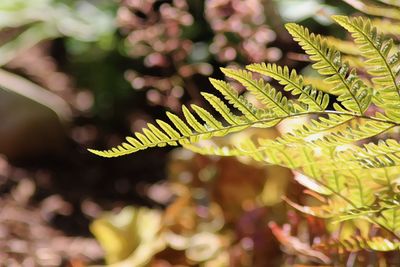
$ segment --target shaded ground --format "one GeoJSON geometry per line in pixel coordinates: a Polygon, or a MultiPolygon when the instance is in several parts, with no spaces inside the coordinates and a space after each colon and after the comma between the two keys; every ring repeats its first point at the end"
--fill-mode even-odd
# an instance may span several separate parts
{"type": "Polygon", "coordinates": [[[159,150],[146,153],[142,153],[140,157],[129,157],[118,160],[106,160],[95,157],[80,148],[76,150],[72,150],[68,157],[49,160],[50,164],[45,165],[37,160],[32,160],[28,163],[18,162],[19,167],[12,166],[4,157],[0,157],[0,266],[84,266],[85,262],[100,262],[103,257],[103,252],[91,235],[88,228],[90,221],[94,218],[104,209],[110,209],[131,204],[151,204],[139,193],[144,181],[153,182],[164,178],[164,166],[165,152],[159,150]]]}

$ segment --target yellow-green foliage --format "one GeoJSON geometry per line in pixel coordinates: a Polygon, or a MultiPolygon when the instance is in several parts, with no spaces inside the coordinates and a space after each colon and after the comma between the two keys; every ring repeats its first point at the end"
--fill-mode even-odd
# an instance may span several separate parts
{"type": "MultiPolygon", "coordinates": [[[[337,220],[364,219],[387,230],[395,236],[400,237],[400,214],[398,180],[400,161],[400,142],[388,138],[400,124],[400,52],[391,39],[381,34],[368,19],[359,17],[333,16],[336,22],[350,32],[367,69],[367,73],[362,78],[348,64],[330,42],[299,25],[292,23],[285,25],[288,31],[309,56],[315,70],[326,79],[324,92],[305,82],[303,77],[294,70],[272,64],[254,64],[247,66],[247,70],[222,69],[225,75],[243,85],[258,104],[241,95],[228,83],[214,79],[210,81],[220,94],[203,93],[204,98],[211,104],[217,117],[199,106],[191,105],[192,111],[183,105],[184,120],[167,111],[170,123],[157,120],[157,126],[151,124],[141,133],[136,133],[120,146],[105,151],[89,150],[95,154],[106,157],[114,157],[128,154],[151,147],[173,146],[180,145],[199,153],[232,156],[249,156],[256,160],[287,167],[301,173],[303,178],[297,180],[327,201],[318,207],[306,207],[291,203],[295,208],[312,215],[337,220]],[[251,127],[265,128],[275,126],[288,118],[309,117],[309,122],[275,139],[246,140],[232,147],[203,146],[199,141],[244,130],[251,127]],[[276,89],[263,79],[254,78],[256,73],[273,79],[283,86],[283,90],[276,89]],[[291,93],[291,97],[284,96],[284,92],[291,93]]],[[[371,242],[372,248],[380,245],[371,242]]],[[[398,248],[398,244],[393,244],[392,249],[398,248]]]]}
{"type": "Polygon", "coordinates": [[[117,267],[128,266],[142,267],[147,266],[154,254],[165,248],[165,243],[159,234],[161,227],[161,214],[157,211],[144,208],[136,208],[128,206],[123,209],[120,213],[116,215],[108,213],[97,219],[91,224],[90,229],[104,250],[107,266],[117,267]]]}
{"type": "Polygon", "coordinates": [[[400,20],[400,4],[398,0],[373,0],[369,1],[361,0],[342,0],[345,2],[366,14],[370,15],[383,17],[387,18],[400,20]]]}

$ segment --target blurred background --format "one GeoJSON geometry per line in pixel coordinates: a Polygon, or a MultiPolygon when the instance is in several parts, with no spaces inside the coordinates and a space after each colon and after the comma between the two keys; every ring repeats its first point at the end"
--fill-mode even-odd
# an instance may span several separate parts
{"type": "MultiPolygon", "coordinates": [[[[86,148],[104,149],[118,144],[133,131],[137,131],[156,118],[165,118],[165,110],[179,113],[181,104],[194,103],[205,106],[199,91],[213,91],[207,77],[224,79],[218,67],[242,66],[254,62],[275,62],[308,73],[307,59],[282,26],[287,22],[298,22],[318,33],[345,37],[329,19],[331,14],[352,14],[356,12],[346,1],[328,0],[52,0],[0,0],[0,266],[68,266],[77,267],[109,264],[113,266],[209,266],[280,266],[294,257],[281,251],[276,237],[285,239],[284,231],[274,223],[288,222],[299,231],[311,225],[314,232],[324,231],[323,222],[312,218],[302,219],[282,203],[282,194],[296,200],[302,188],[293,182],[293,174],[284,168],[263,166],[244,159],[204,157],[180,149],[158,148],[115,159],[103,159],[88,153],[86,148]]],[[[272,129],[261,132],[245,132],[246,135],[277,137],[282,129],[272,129]]],[[[324,254],[302,252],[313,262],[325,262],[324,254]]],[[[240,136],[226,138],[225,142],[235,142],[240,136]]]]}

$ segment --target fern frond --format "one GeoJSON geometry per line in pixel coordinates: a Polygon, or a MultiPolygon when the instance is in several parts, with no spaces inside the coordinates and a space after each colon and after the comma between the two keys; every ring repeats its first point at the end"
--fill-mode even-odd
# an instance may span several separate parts
{"type": "Polygon", "coordinates": [[[400,207],[398,206],[382,211],[381,215],[378,219],[378,222],[388,230],[394,233],[399,236],[400,234],[400,207]]]}
{"type": "Polygon", "coordinates": [[[236,146],[228,145],[218,146],[214,144],[207,145],[201,144],[202,145],[192,144],[188,144],[184,145],[185,148],[199,154],[204,155],[228,156],[243,156],[251,158],[257,161],[263,161],[264,157],[263,153],[259,152],[256,147],[254,143],[249,140],[243,140],[240,145],[236,146]]]}
{"type": "MultiPolygon", "coordinates": [[[[360,73],[364,73],[365,71],[365,64],[363,59],[364,58],[351,55],[343,55],[343,59],[345,63],[346,61],[350,68],[352,68],[360,72],[360,73]]],[[[362,80],[367,87],[369,84],[369,83],[366,79],[360,78],[360,80],[362,80]]]]}
{"type": "Polygon", "coordinates": [[[365,246],[360,247],[366,249],[367,248],[376,251],[383,251],[381,252],[393,251],[398,250],[400,246],[400,242],[396,241],[393,241],[386,238],[380,237],[372,237],[372,238],[365,240],[364,243],[365,246]]]}
{"type": "Polygon", "coordinates": [[[387,131],[396,126],[396,124],[379,121],[374,121],[366,119],[357,119],[353,117],[336,115],[337,114],[330,114],[327,118],[321,117],[316,120],[312,120],[308,123],[306,123],[299,127],[277,138],[276,142],[283,144],[306,144],[318,147],[338,146],[352,143],[376,136],[387,131]],[[351,122],[356,125],[352,126],[351,127],[351,122]]]}
{"type": "Polygon", "coordinates": [[[400,143],[392,139],[389,139],[385,141],[380,140],[377,144],[370,143],[364,145],[364,148],[358,147],[348,151],[343,152],[339,157],[345,158],[349,161],[355,160],[359,162],[363,168],[383,168],[387,167],[400,166],[400,143]]]}
{"type": "Polygon", "coordinates": [[[297,128],[292,131],[282,135],[282,136],[277,138],[276,141],[282,144],[295,144],[301,142],[309,142],[315,139],[314,136],[322,133],[331,131],[336,128],[346,124],[355,118],[348,116],[342,116],[334,114],[329,114],[328,118],[322,117],[317,118],[319,119],[313,119],[309,122],[297,128]]]}
{"type": "Polygon", "coordinates": [[[354,208],[364,208],[370,206],[375,201],[374,188],[371,184],[371,181],[366,181],[358,176],[356,172],[349,170],[346,174],[346,178],[345,182],[347,191],[346,194],[351,200],[352,204],[354,208]]]}
{"type": "Polygon", "coordinates": [[[222,123],[213,116],[213,115],[203,108],[196,105],[191,105],[192,108],[203,121],[206,122],[205,127],[210,131],[215,131],[217,132],[216,136],[223,135],[224,135],[223,132],[219,132],[219,130],[221,130],[225,128],[222,123]]]}
{"type": "Polygon", "coordinates": [[[311,86],[305,84],[302,76],[297,74],[296,70],[289,71],[288,67],[282,67],[275,64],[268,64],[263,63],[259,64],[255,64],[249,65],[246,68],[250,70],[270,77],[278,81],[282,85],[284,85],[284,90],[289,91],[295,96],[299,95],[299,101],[305,104],[309,107],[309,110],[317,110],[321,111],[325,110],[329,102],[329,96],[320,91],[317,90],[311,86]]]}
{"type": "Polygon", "coordinates": [[[351,41],[344,40],[340,39],[330,36],[323,36],[322,38],[326,40],[328,44],[336,49],[341,52],[341,53],[355,56],[359,56],[360,54],[360,52],[355,44],[351,41]]]}
{"type": "MultiPolygon", "coordinates": [[[[171,125],[161,120],[156,121],[159,127],[149,123],[147,128],[143,128],[143,133],[134,133],[135,137],[127,137],[125,142],[118,146],[109,150],[102,151],[91,149],[88,150],[97,155],[105,157],[116,157],[129,154],[152,147],[162,147],[168,145],[175,146],[198,142],[200,140],[205,140],[214,137],[222,136],[245,129],[249,127],[272,127],[278,123],[283,119],[290,117],[290,115],[281,117],[266,117],[251,121],[242,119],[228,111],[227,107],[222,105],[222,100],[217,101],[216,98],[205,95],[217,112],[224,115],[228,125],[225,125],[204,109],[195,105],[190,106],[195,112],[206,124],[201,124],[187,108],[183,106],[183,112],[187,121],[185,122],[174,114],[168,112],[167,115],[171,121],[171,125]],[[193,132],[190,128],[194,128],[193,132]]],[[[256,117],[258,113],[255,111],[245,110],[256,117]]],[[[239,103],[244,103],[231,101],[237,104],[238,107],[243,108],[239,103]]]]}
{"type": "Polygon", "coordinates": [[[377,28],[381,32],[384,34],[394,36],[395,40],[399,40],[400,30],[400,22],[386,20],[378,19],[373,19],[372,21],[372,25],[377,28]]]}
{"type": "Polygon", "coordinates": [[[214,87],[216,89],[223,95],[226,100],[236,108],[250,121],[256,121],[260,119],[263,115],[263,111],[255,107],[242,96],[239,96],[233,87],[227,83],[223,81],[210,78],[210,82],[214,87]]]}
{"type": "Polygon", "coordinates": [[[335,95],[337,96],[337,92],[334,94],[331,89],[332,89],[332,86],[328,83],[325,82],[323,77],[319,76],[304,76],[304,82],[312,86],[319,91],[333,95],[335,95]]]}
{"type": "Polygon", "coordinates": [[[292,105],[290,101],[278,91],[269,84],[264,82],[262,79],[257,80],[253,79],[252,74],[244,70],[237,70],[231,69],[221,68],[222,72],[228,77],[234,79],[239,82],[257,98],[261,103],[266,105],[267,108],[272,110],[275,114],[280,115],[287,115],[291,113],[291,107],[292,105]]]}
{"type": "MultiPolygon", "coordinates": [[[[311,60],[317,62],[312,65],[321,75],[330,76],[324,80],[333,85],[334,85],[333,92],[339,95],[338,99],[345,108],[358,114],[363,114],[369,106],[371,99],[371,94],[369,89],[360,79],[354,70],[349,70],[348,64],[342,62],[340,53],[334,49],[328,46],[327,42],[319,35],[311,34],[308,29],[294,23],[290,23],[285,26],[289,32],[310,57],[311,60]]],[[[336,109],[341,110],[337,104],[336,109]]]]}
{"type": "Polygon", "coordinates": [[[368,138],[371,138],[388,131],[392,128],[396,126],[395,124],[385,123],[372,121],[368,121],[358,120],[355,126],[348,126],[344,129],[339,130],[330,132],[330,133],[317,138],[311,142],[316,146],[324,147],[331,146],[339,146],[358,142],[368,138]]]}
{"type": "MultiPolygon", "coordinates": [[[[336,42],[311,33],[304,27],[291,23],[286,28],[314,62],[313,66],[325,79],[323,83],[318,76],[310,82],[294,70],[274,64],[254,64],[247,66],[247,70],[222,69],[225,75],[244,86],[248,94],[240,95],[228,82],[210,79],[211,83],[222,96],[205,93],[201,94],[211,106],[210,110],[191,104],[191,110],[182,105],[183,118],[167,111],[169,121],[157,120],[155,124],[150,123],[140,132],[135,133],[119,146],[105,151],[89,150],[98,155],[108,157],[121,156],[151,147],[176,146],[180,145],[197,153],[225,156],[246,156],[265,163],[287,167],[303,175],[302,184],[314,192],[314,197],[323,201],[320,206],[308,207],[287,201],[291,206],[305,213],[339,221],[362,219],[378,225],[400,238],[400,183],[398,178],[400,162],[400,143],[383,135],[396,133],[391,129],[400,125],[400,53],[391,40],[378,33],[369,20],[361,18],[350,18],[336,15],[334,19],[351,33],[359,50],[355,52],[353,44],[345,43],[358,58],[366,58],[365,66],[368,72],[359,77],[337,50],[328,44],[336,42]],[[308,119],[296,128],[291,125],[292,130],[281,134],[249,136],[241,142],[226,143],[203,141],[252,128],[264,128],[273,127],[281,122],[284,129],[284,120],[303,116],[308,119]],[[293,96],[289,99],[263,79],[253,78],[257,74],[265,75],[275,80],[293,96]],[[259,103],[253,104],[247,99],[248,95],[255,97],[259,103]],[[331,100],[334,110],[327,109],[331,100]],[[330,99],[328,93],[338,97],[330,99]],[[374,103],[380,107],[371,105],[372,96],[374,103]]],[[[382,243],[382,239],[360,240],[348,241],[349,246],[379,250],[389,250],[400,247],[397,243],[382,243]]]]}
{"type": "Polygon", "coordinates": [[[400,100],[400,85],[398,81],[400,74],[400,52],[393,44],[393,40],[385,38],[383,35],[378,33],[376,28],[372,27],[370,20],[359,17],[357,18],[351,18],[344,16],[334,16],[333,19],[350,32],[358,45],[363,56],[367,58],[366,65],[369,73],[373,76],[372,80],[377,87],[379,94],[379,100],[377,104],[384,109],[388,117],[397,121],[400,121],[400,112],[398,108],[398,104],[400,100]]]}
{"type": "Polygon", "coordinates": [[[377,0],[385,4],[395,6],[400,7],[400,2],[397,1],[399,0],[377,0]]]}
{"type": "Polygon", "coordinates": [[[335,238],[327,242],[322,243],[315,246],[315,248],[328,249],[341,249],[347,252],[356,252],[364,250],[371,250],[385,252],[398,250],[400,246],[400,242],[386,238],[381,236],[376,236],[367,238],[359,235],[354,235],[356,236],[351,236],[343,238],[335,238]]]}
{"type": "Polygon", "coordinates": [[[215,96],[211,94],[202,92],[201,94],[210,104],[210,105],[214,107],[216,111],[220,113],[220,114],[229,124],[234,125],[244,121],[241,117],[234,115],[229,108],[222,100],[215,96]]]}
{"type": "Polygon", "coordinates": [[[185,148],[199,154],[204,155],[228,156],[247,156],[247,153],[244,153],[240,151],[236,148],[231,146],[223,145],[225,146],[218,146],[213,144],[209,145],[201,144],[188,144],[184,145],[185,148]]]}
{"type": "Polygon", "coordinates": [[[188,123],[194,130],[195,131],[199,133],[207,131],[206,130],[206,129],[195,117],[184,104],[182,107],[182,109],[183,113],[188,123]]]}
{"type": "MultiPolygon", "coordinates": [[[[394,7],[389,7],[382,5],[372,4],[368,4],[360,0],[342,0],[345,2],[355,8],[363,12],[363,13],[375,16],[379,16],[394,19],[400,20],[400,11],[398,8],[394,7]]],[[[383,0],[386,1],[392,1],[390,0],[383,0]]]]}

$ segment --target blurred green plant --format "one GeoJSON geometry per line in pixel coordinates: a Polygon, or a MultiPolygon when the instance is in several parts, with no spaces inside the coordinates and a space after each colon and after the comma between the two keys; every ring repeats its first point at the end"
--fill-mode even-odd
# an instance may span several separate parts
{"type": "Polygon", "coordinates": [[[77,40],[85,42],[91,42],[98,41],[105,38],[109,38],[115,30],[113,14],[99,8],[87,1],[73,1],[68,6],[66,1],[44,0],[34,0],[30,1],[16,0],[5,0],[0,3],[0,31],[7,31],[5,40],[0,47],[0,65],[4,65],[12,59],[19,53],[27,49],[44,40],[53,39],[64,36],[71,37],[77,40]],[[8,34],[12,28],[12,32],[8,34]]]}
{"type": "MultiPolygon", "coordinates": [[[[398,1],[384,0],[374,0],[370,1],[360,0],[342,0],[353,7],[358,10],[364,13],[369,15],[381,17],[389,19],[400,20],[400,14],[399,5],[398,1]]],[[[385,31],[387,27],[383,27],[382,31],[385,31]]]]}
{"type": "MultiPolygon", "coordinates": [[[[99,8],[106,5],[104,1],[95,4],[88,1],[73,1],[39,0],[26,1],[22,0],[5,0],[0,2],[0,66],[4,66],[21,54],[38,44],[46,40],[50,40],[62,37],[69,37],[80,42],[92,42],[107,43],[114,33],[115,29],[113,14],[110,9],[99,8]]],[[[68,104],[56,94],[45,89],[29,81],[22,77],[14,76],[3,68],[1,69],[1,81],[0,85],[4,88],[15,92],[40,103],[55,111],[62,119],[71,118],[68,110],[68,104]]]]}
{"type": "Polygon", "coordinates": [[[105,214],[100,218],[94,221],[91,225],[91,230],[104,249],[108,266],[113,266],[117,267],[130,266],[143,267],[147,265],[155,253],[162,250],[165,246],[165,242],[161,237],[160,233],[161,229],[161,215],[158,211],[145,208],[125,207],[117,215],[111,214],[105,214]]]}

